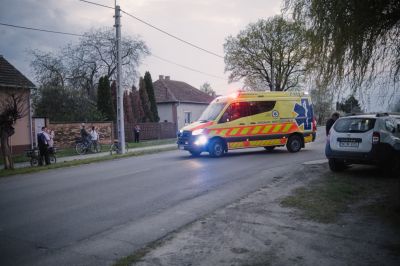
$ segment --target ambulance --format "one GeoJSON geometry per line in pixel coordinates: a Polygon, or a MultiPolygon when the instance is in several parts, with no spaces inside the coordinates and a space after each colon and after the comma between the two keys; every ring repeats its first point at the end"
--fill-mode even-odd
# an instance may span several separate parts
{"type": "Polygon", "coordinates": [[[197,121],[182,128],[178,134],[178,148],[190,152],[193,156],[197,156],[206,151],[213,157],[220,157],[230,150],[259,147],[264,147],[267,151],[271,151],[276,147],[286,146],[289,152],[297,152],[304,148],[306,143],[313,142],[316,136],[316,122],[314,118],[313,107],[310,97],[302,92],[237,92],[231,95],[218,97],[211,102],[197,121]]]}

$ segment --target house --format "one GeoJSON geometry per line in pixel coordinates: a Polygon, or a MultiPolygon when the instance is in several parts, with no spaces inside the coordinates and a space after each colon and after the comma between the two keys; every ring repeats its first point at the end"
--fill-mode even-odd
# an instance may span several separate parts
{"type": "Polygon", "coordinates": [[[24,99],[24,103],[23,110],[25,110],[25,116],[18,120],[14,126],[15,130],[15,134],[10,138],[10,145],[14,154],[22,153],[26,149],[32,148],[33,139],[32,141],[32,122],[30,100],[30,91],[35,88],[35,85],[12,65],[0,54],[0,98],[3,99],[8,96],[9,93],[15,93],[22,94],[24,99]]]}
{"type": "Polygon", "coordinates": [[[153,86],[158,110],[158,114],[160,118],[160,122],[172,122],[176,124],[176,129],[178,130],[184,126],[197,120],[208,105],[214,98],[207,94],[184,82],[172,80],[167,76],[160,75],[157,81],[153,82],[153,86]]]}

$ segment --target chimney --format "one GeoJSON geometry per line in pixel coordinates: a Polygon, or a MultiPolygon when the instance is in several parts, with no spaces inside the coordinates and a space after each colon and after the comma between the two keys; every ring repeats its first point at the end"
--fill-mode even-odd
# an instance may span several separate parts
{"type": "Polygon", "coordinates": [[[170,80],[170,76],[165,76],[165,80],[170,80]]]}
{"type": "Polygon", "coordinates": [[[163,75],[159,75],[159,80],[163,80],[164,76],[163,75]]]}

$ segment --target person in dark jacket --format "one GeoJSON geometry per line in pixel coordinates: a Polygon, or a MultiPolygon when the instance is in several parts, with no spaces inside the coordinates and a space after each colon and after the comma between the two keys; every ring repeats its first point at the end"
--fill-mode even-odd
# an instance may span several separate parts
{"type": "Polygon", "coordinates": [[[338,112],[334,112],[331,116],[331,118],[327,120],[326,125],[326,134],[328,137],[329,132],[331,128],[334,124],[335,122],[340,116],[338,112]]]}
{"type": "Polygon", "coordinates": [[[51,164],[50,163],[49,153],[48,149],[50,138],[46,131],[47,131],[46,127],[42,127],[42,131],[37,135],[39,152],[39,165],[43,165],[44,163],[47,165],[51,164]]]}

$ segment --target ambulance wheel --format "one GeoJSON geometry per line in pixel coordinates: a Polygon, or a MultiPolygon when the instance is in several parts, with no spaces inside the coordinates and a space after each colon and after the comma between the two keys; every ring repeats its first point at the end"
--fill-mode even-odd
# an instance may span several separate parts
{"type": "Polygon", "coordinates": [[[192,151],[189,151],[192,156],[194,157],[198,157],[201,153],[201,151],[196,151],[190,150],[192,151]]]}
{"type": "Polygon", "coordinates": [[[209,152],[212,157],[220,157],[224,154],[225,150],[225,148],[221,140],[215,139],[210,144],[209,148],[209,152]]]}
{"type": "Polygon", "coordinates": [[[265,146],[265,148],[264,146],[265,150],[269,151],[273,151],[274,150],[276,146],[265,146]]]}
{"type": "Polygon", "coordinates": [[[292,153],[299,152],[302,146],[302,140],[300,136],[296,135],[291,135],[293,136],[290,136],[287,142],[286,146],[288,151],[292,153]]]}

